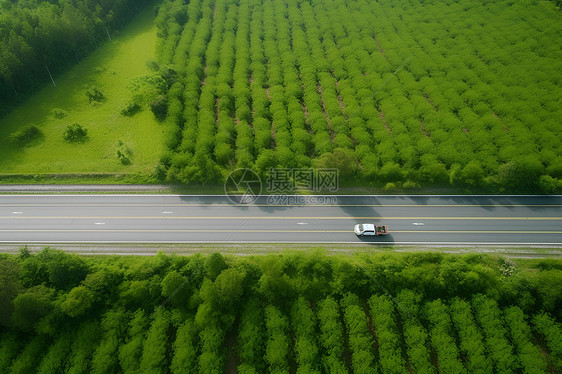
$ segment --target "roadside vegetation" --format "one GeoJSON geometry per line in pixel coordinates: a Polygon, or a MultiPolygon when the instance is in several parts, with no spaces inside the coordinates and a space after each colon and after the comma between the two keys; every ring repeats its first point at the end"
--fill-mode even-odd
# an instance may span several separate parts
{"type": "Polygon", "coordinates": [[[458,256],[433,253],[328,255],[318,251],[303,253],[288,252],[263,256],[224,256],[220,254],[184,256],[168,256],[162,253],[150,257],[118,256],[81,257],[50,248],[33,255],[23,248],[18,255],[0,255],[0,371],[4,373],[38,372],[101,373],[141,372],[208,373],[238,372],[243,373],[356,373],[461,372],[482,373],[498,372],[553,373],[561,371],[562,265],[559,259],[507,260],[498,257],[476,254],[458,256]]]}

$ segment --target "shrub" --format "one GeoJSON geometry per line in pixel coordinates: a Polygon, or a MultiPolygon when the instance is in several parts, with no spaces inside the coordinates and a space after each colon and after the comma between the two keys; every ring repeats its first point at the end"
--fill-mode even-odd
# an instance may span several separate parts
{"type": "MultiPolygon", "coordinates": [[[[241,364],[248,370],[253,370],[256,372],[265,372],[265,366],[264,356],[265,350],[265,333],[264,314],[261,303],[258,299],[252,299],[247,303],[242,312],[238,338],[239,350],[239,356],[241,364]]],[[[241,368],[239,365],[239,372],[241,368]]]]}
{"type": "Polygon", "coordinates": [[[75,123],[71,125],[68,125],[63,135],[64,140],[68,142],[84,142],[87,138],[88,130],[80,125],[80,124],[75,123]]]}
{"type": "Polygon", "coordinates": [[[291,312],[291,321],[295,338],[294,351],[299,373],[319,373],[319,352],[316,335],[317,321],[308,301],[304,297],[300,297],[293,306],[291,312]]]}
{"type": "Polygon", "coordinates": [[[58,108],[56,108],[52,110],[53,115],[56,119],[60,119],[65,118],[68,114],[65,110],[58,108]]]}
{"type": "Polygon", "coordinates": [[[410,290],[402,290],[397,297],[397,308],[403,323],[403,336],[407,354],[412,372],[429,373],[436,373],[435,368],[431,365],[431,361],[429,345],[429,335],[419,319],[419,315],[421,295],[410,290]]]}
{"type": "Polygon", "coordinates": [[[533,338],[530,327],[525,320],[525,316],[522,310],[518,307],[511,307],[504,310],[504,315],[506,320],[506,324],[509,330],[511,338],[519,358],[524,373],[547,373],[547,366],[539,347],[533,344],[533,338]]]}
{"type": "Polygon", "coordinates": [[[384,189],[385,192],[392,192],[397,190],[398,188],[396,184],[392,182],[389,182],[385,184],[384,189]]]}
{"type": "Polygon", "coordinates": [[[131,163],[132,152],[130,148],[124,144],[121,140],[118,141],[117,152],[117,156],[120,161],[123,165],[130,165],[131,163]]]}
{"type": "Polygon", "coordinates": [[[199,352],[198,343],[198,332],[192,320],[188,320],[179,326],[176,336],[176,339],[173,344],[173,354],[170,367],[170,371],[175,374],[178,373],[192,373],[196,372],[198,350],[199,352]]]}
{"type": "Polygon", "coordinates": [[[408,180],[404,182],[402,186],[405,189],[416,189],[420,188],[420,185],[414,181],[408,180]]]}
{"type": "Polygon", "coordinates": [[[425,305],[425,316],[431,326],[430,333],[431,342],[436,352],[439,363],[440,372],[447,373],[457,373],[466,372],[459,358],[459,353],[452,335],[452,328],[451,319],[449,315],[447,306],[439,299],[434,301],[430,302],[425,305]]]}
{"type": "Polygon", "coordinates": [[[459,336],[459,348],[461,352],[466,358],[467,369],[472,373],[487,373],[492,372],[492,364],[490,358],[486,356],[486,352],[484,344],[483,336],[474,320],[471,309],[470,304],[462,299],[457,298],[452,301],[450,308],[452,319],[459,336]]]}
{"type": "Polygon", "coordinates": [[[542,175],[539,179],[539,189],[541,193],[546,194],[554,194],[561,190],[562,188],[562,181],[559,180],[548,175],[542,175]]]}
{"type": "Polygon", "coordinates": [[[130,117],[135,115],[141,108],[135,101],[131,100],[125,106],[121,111],[120,113],[124,116],[126,116],[130,117]]]}
{"type": "Polygon", "coordinates": [[[353,294],[348,294],[341,300],[340,305],[343,312],[343,318],[348,332],[352,366],[355,373],[375,373],[379,372],[378,367],[375,363],[375,358],[372,351],[371,337],[368,325],[368,319],[365,313],[361,307],[359,298],[353,294]]]}
{"type": "Polygon", "coordinates": [[[105,98],[104,94],[102,92],[98,87],[94,86],[91,87],[86,90],[86,95],[88,98],[90,103],[97,103],[102,102],[105,98]]]}
{"type": "Polygon", "coordinates": [[[9,136],[9,141],[16,144],[23,145],[28,143],[38,138],[42,135],[41,131],[35,126],[31,125],[17,131],[13,133],[9,136]]]}
{"type": "Polygon", "coordinates": [[[368,303],[371,309],[371,313],[379,348],[380,362],[382,372],[389,373],[409,373],[402,359],[402,355],[399,329],[395,317],[394,305],[389,297],[385,295],[375,296],[370,298],[368,303]]]}
{"type": "Polygon", "coordinates": [[[140,372],[162,373],[166,373],[169,364],[167,355],[169,340],[167,335],[170,324],[170,313],[162,308],[159,308],[154,314],[154,318],[147,334],[142,351],[142,356],[140,359],[140,372]]]}
{"type": "Polygon", "coordinates": [[[288,333],[288,322],[287,317],[282,314],[278,309],[271,305],[266,307],[265,313],[267,341],[265,347],[265,353],[264,357],[272,373],[289,373],[289,363],[290,339],[288,333]]]}
{"type": "Polygon", "coordinates": [[[542,313],[534,316],[532,322],[536,330],[544,340],[549,351],[552,363],[557,370],[562,370],[562,329],[559,323],[548,314],[546,313],[542,313]]]}
{"type": "Polygon", "coordinates": [[[163,95],[159,95],[151,102],[150,103],[150,108],[153,113],[158,120],[161,121],[165,118],[168,110],[168,103],[166,97],[163,95]]]}
{"type": "Polygon", "coordinates": [[[344,331],[337,302],[333,298],[329,297],[318,303],[318,317],[320,333],[318,337],[320,344],[324,351],[322,359],[322,365],[326,373],[347,373],[343,360],[344,344],[344,331]]]}
{"type": "Polygon", "coordinates": [[[476,317],[482,329],[485,339],[485,343],[497,372],[508,373],[517,372],[520,366],[513,352],[513,348],[508,339],[506,329],[502,322],[502,317],[501,312],[495,300],[486,297],[480,294],[475,296],[472,302],[476,317]]]}

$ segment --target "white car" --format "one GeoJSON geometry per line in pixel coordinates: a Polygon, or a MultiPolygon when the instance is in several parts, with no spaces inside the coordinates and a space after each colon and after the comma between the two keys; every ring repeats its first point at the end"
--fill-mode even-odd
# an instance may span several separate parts
{"type": "Polygon", "coordinates": [[[355,234],[359,236],[375,236],[384,235],[388,234],[388,226],[386,225],[377,225],[379,226],[372,224],[359,224],[355,225],[354,230],[355,234]]]}

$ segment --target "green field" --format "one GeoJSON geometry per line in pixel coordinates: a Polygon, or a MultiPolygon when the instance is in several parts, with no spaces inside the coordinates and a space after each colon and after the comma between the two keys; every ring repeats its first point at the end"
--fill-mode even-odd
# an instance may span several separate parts
{"type": "Polygon", "coordinates": [[[0,174],[86,173],[111,173],[122,174],[135,173],[152,174],[163,150],[163,135],[165,125],[159,124],[150,110],[144,109],[132,117],[121,116],[120,111],[131,98],[131,79],[151,73],[145,63],[154,57],[156,34],[152,9],[147,9],[128,26],[88,57],[60,77],[55,77],[57,88],[50,84],[0,120],[0,147],[2,154],[0,161],[0,174]],[[23,145],[9,141],[9,136],[18,130],[34,124],[42,133],[39,137],[23,145]],[[84,142],[71,143],[64,141],[63,136],[66,126],[77,122],[88,130],[88,138],[84,142]],[[90,85],[96,85],[105,95],[104,102],[91,104],[85,93],[90,85]],[[123,165],[117,156],[118,140],[131,150],[131,165],[123,165]],[[65,118],[55,118],[54,109],[66,111],[65,118]]]}
{"type": "Polygon", "coordinates": [[[2,291],[0,297],[0,372],[5,373],[121,373],[134,372],[169,373],[452,373],[556,373],[562,370],[561,330],[562,290],[562,262],[554,259],[510,260],[488,255],[449,255],[434,253],[401,254],[395,253],[328,255],[318,250],[247,256],[224,256],[220,254],[183,256],[108,256],[82,257],[51,249],[45,249],[37,254],[21,251],[19,255],[0,255],[2,291]]]}

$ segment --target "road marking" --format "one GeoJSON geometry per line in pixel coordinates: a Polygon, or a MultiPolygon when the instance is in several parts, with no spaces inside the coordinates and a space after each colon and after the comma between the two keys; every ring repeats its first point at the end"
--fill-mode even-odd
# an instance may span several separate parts
{"type": "MultiPolygon", "coordinates": [[[[159,232],[182,233],[201,233],[214,232],[237,233],[247,232],[248,233],[270,233],[274,232],[285,233],[344,233],[355,234],[350,230],[291,230],[269,229],[104,229],[97,230],[85,229],[14,229],[10,230],[0,230],[0,232],[96,232],[100,233],[107,232],[159,232]]],[[[464,233],[477,234],[562,234],[562,231],[530,231],[508,230],[418,230],[394,230],[389,233],[414,233],[418,234],[435,233],[449,233],[460,234],[464,233]]]]}
{"type": "MultiPolygon", "coordinates": [[[[516,246],[515,248],[523,246],[527,247],[550,246],[561,247],[562,244],[558,242],[551,243],[547,242],[418,242],[383,242],[371,241],[373,242],[358,241],[339,241],[335,243],[332,241],[263,241],[256,240],[244,241],[210,241],[198,240],[176,241],[110,241],[106,240],[84,241],[79,242],[67,240],[46,242],[46,241],[0,241],[0,243],[7,244],[96,244],[214,244],[218,243],[225,244],[297,244],[305,245],[312,244],[335,244],[340,245],[344,244],[357,245],[384,245],[388,246],[401,245],[430,245],[441,246],[445,245],[460,246],[470,245],[481,246],[516,246]]],[[[547,253],[546,258],[554,255],[558,255],[558,253],[547,253]]],[[[130,252],[123,252],[122,254],[126,255],[130,252]]],[[[558,251],[562,253],[559,249],[555,249],[558,251]]]]}
{"type": "Polygon", "coordinates": [[[412,225],[419,226],[423,226],[424,224],[425,223],[415,222],[413,223],[412,224],[412,225]]]}
{"type": "Polygon", "coordinates": [[[160,213],[164,214],[172,214],[175,212],[169,211],[164,211],[160,213]]]}
{"type": "Polygon", "coordinates": [[[92,216],[36,216],[28,217],[0,216],[0,219],[95,219],[158,219],[181,220],[195,219],[198,220],[218,220],[222,219],[227,220],[238,220],[242,219],[249,220],[308,220],[312,219],[319,220],[562,220],[562,217],[477,217],[473,216],[467,217],[459,217],[455,216],[445,217],[392,217],[370,216],[363,217],[343,216],[339,217],[335,216],[309,216],[305,217],[299,216],[177,216],[173,217],[167,216],[100,216],[96,217],[92,216]]]}
{"type": "Polygon", "coordinates": [[[13,211],[12,214],[16,215],[23,214],[23,212],[19,211],[13,211]]]}
{"type": "Polygon", "coordinates": [[[93,224],[97,225],[105,225],[105,223],[103,222],[97,222],[93,224]]]}
{"type": "Polygon", "coordinates": [[[301,225],[306,225],[309,223],[303,222],[299,222],[296,224],[301,225]]]}
{"type": "MultiPolygon", "coordinates": [[[[411,198],[430,197],[445,198],[458,197],[462,198],[471,197],[483,197],[506,198],[521,197],[540,198],[544,197],[549,198],[560,198],[562,195],[551,195],[513,194],[509,195],[495,194],[452,194],[438,195],[434,194],[416,195],[391,195],[361,194],[356,194],[312,195],[292,194],[284,196],[328,196],[362,198],[411,198]]],[[[97,194],[88,193],[80,194],[48,194],[26,193],[28,194],[6,195],[0,195],[6,197],[74,197],[117,197],[191,197],[200,197],[225,198],[232,195],[216,194],[169,194],[119,193],[97,194]]],[[[272,195],[258,195],[265,197],[272,195]]]]}
{"type": "MultiPolygon", "coordinates": [[[[476,207],[562,207],[562,204],[471,204],[461,204],[457,205],[451,204],[246,204],[213,203],[209,204],[166,204],[166,206],[175,207],[230,207],[234,208],[241,207],[274,207],[278,206],[289,207],[375,207],[418,207],[422,208],[433,207],[449,207],[453,208],[476,207]]],[[[0,204],[0,207],[161,207],[163,204],[146,204],[122,203],[112,204],[104,203],[100,204],[86,203],[82,204],[74,203],[62,203],[60,204],[0,204]]]]}

